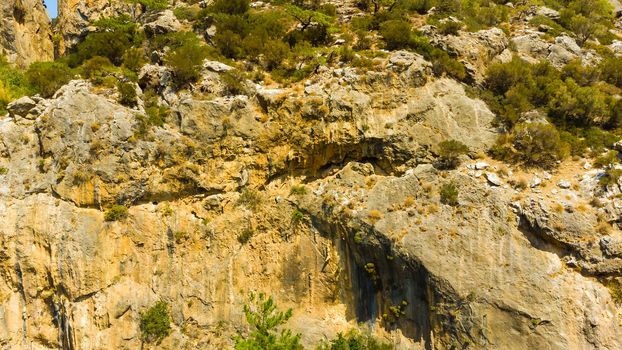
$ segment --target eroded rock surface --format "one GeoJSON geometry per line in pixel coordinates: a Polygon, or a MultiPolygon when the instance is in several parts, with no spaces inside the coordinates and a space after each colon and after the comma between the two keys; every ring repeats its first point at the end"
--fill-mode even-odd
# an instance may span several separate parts
{"type": "Polygon", "coordinates": [[[48,61],[54,59],[54,52],[52,38],[51,24],[50,19],[43,4],[40,0],[3,0],[0,4],[0,55],[6,56],[10,62],[17,64],[19,66],[24,67],[35,61],[48,61]]]}

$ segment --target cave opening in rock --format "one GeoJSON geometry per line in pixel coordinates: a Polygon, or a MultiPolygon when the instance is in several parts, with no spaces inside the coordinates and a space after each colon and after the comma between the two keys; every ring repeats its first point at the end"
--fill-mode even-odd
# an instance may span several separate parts
{"type": "Polygon", "coordinates": [[[55,19],[58,15],[58,1],[56,0],[43,0],[43,2],[51,19],[55,19]]]}

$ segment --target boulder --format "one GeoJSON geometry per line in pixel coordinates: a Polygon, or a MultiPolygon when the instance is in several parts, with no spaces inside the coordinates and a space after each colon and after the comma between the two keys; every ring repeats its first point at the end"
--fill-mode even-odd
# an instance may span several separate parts
{"type": "Polygon", "coordinates": [[[502,184],[502,182],[498,175],[494,173],[488,172],[486,174],[486,178],[491,185],[496,186],[501,186],[502,184]]]}
{"type": "Polygon", "coordinates": [[[141,68],[139,75],[139,84],[141,88],[145,89],[149,89],[149,88],[158,90],[169,85],[172,77],[170,69],[166,67],[157,65],[147,64],[141,68]]]}
{"type": "Polygon", "coordinates": [[[181,28],[181,23],[177,19],[171,10],[166,10],[159,13],[157,18],[154,20],[145,24],[144,27],[145,33],[149,36],[159,35],[179,31],[181,28]]]}
{"type": "Polygon", "coordinates": [[[542,6],[537,9],[536,14],[536,15],[541,16],[543,16],[549,18],[553,20],[556,20],[560,18],[560,14],[559,11],[543,6],[542,6]]]}
{"type": "Polygon", "coordinates": [[[10,114],[18,116],[25,117],[37,106],[37,103],[27,96],[22,97],[17,100],[12,102],[7,106],[7,110],[8,110],[10,114]]]}

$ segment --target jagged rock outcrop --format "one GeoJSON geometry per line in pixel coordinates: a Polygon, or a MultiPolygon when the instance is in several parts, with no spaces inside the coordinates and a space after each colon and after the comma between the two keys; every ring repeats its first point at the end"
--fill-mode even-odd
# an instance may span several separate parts
{"type": "Polygon", "coordinates": [[[463,174],[452,174],[444,178],[430,166],[421,165],[400,177],[387,177],[375,175],[372,165],[352,163],[334,176],[317,182],[299,205],[309,212],[319,231],[342,238],[354,261],[348,272],[360,291],[354,298],[364,319],[381,315],[386,328],[400,330],[428,348],[443,349],[472,347],[478,349],[612,349],[621,347],[620,336],[619,311],[603,285],[567,267],[556,254],[534,246],[532,232],[520,230],[520,218],[511,211],[509,191],[473,179],[463,174]],[[459,189],[458,207],[441,204],[438,188],[450,181],[459,189]],[[366,277],[370,280],[367,286],[359,285],[366,277]]]}
{"type": "Polygon", "coordinates": [[[8,60],[22,67],[28,66],[31,63],[37,61],[48,61],[54,59],[54,51],[52,37],[51,22],[49,17],[43,4],[40,0],[3,0],[0,4],[0,55],[6,56],[8,60]]]}
{"type": "MultiPolygon", "coordinates": [[[[188,94],[169,93],[171,114],[163,128],[146,125],[140,109],[130,109],[116,104],[112,91],[93,90],[87,82],[74,81],[62,88],[52,100],[34,99],[14,104],[9,115],[0,121],[0,167],[7,170],[0,175],[1,290],[2,316],[0,339],[11,348],[55,349],[61,347],[77,349],[132,349],[140,346],[139,318],[142,311],[160,298],[171,304],[174,330],[159,349],[228,348],[231,332],[240,327],[245,290],[256,287],[275,295],[282,305],[295,307],[297,315],[290,327],[304,332],[307,345],[349,328],[357,319],[348,277],[341,274],[349,259],[336,238],[319,231],[306,220],[292,224],[291,176],[301,179],[321,178],[353,160],[369,160],[382,173],[402,173],[419,162],[432,162],[435,145],[448,137],[464,141],[473,151],[487,149],[495,140],[494,116],[481,101],[470,98],[456,81],[430,78],[430,64],[414,54],[399,53],[379,63],[379,71],[364,74],[350,69],[321,68],[320,73],[303,88],[269,89],[246,82],[246,95],[230,96],[229,91],[216,89],[208,99],[197,99],[188,94]],[[114,203],[130,206],[128,219],[117,222],[104,222],[104,210],[114,203]],[[240,200],[243,191],[258,187],[258,206],[240,200]],[[251,240],[243,245],[238,237],[242,231],[254,232],[251,240]]],[[[224,65],[206,61],[204,79],[218,81],[230,69],[224,65]]],[[[397,330],[390,338],[404,349],[415,341],[397,330]]]]}
{"type": "Polygon", "coordinates": [[[76,44],[91,30],[90,26],[93,22],[102,18],[118,16],[123,14],[133,16],[135,19],[140,13],[140,8],[125,1],[103,0],[58,0],[58,16],[54,31],[60,35],[62,39],[58,44],[58,50],[61,55],[68,49],[72,47],[76,44]]]}

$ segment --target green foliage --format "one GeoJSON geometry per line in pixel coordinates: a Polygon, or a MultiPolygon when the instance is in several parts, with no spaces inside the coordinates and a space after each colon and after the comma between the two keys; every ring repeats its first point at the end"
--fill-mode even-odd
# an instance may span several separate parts
{"type": "Polygon", "coordinates": [[[110,61],[107,57],[97,56],[91,58],[84,62],[80,68],[82,72],[82,76],[88,79],[92,82],[97,85],[102,84],[102,83],[106,77],[110,76],[115,69],[114,65],[110,61]]]}
{"type": "Polygon", "coordinates": [[[112,221],[118,221],[126,219],[129,215],[128,208],[124,206],[120,205],[114,205],[108,209],[105,213],[104,217],[105,221],[111,222],[112,221]]]}
{"type": "Polygon", "coordinates": [[[199,42],[195,35],[193,40],[192,37],[185,37],[183,42],[179,43],[178,47],[172,47],[170,51],[166,54],[165,61],[168,66],[172,69],[174,80],[177,86],[181,87],[189,83],[195,82],[200,76],[200,70],[204,61],[209,55],[207,48],[199,42]]]}
{"type": "Polygon", "coordinates": [[[10,102],[23,96],[32,94],[36,91],[30,84],[24,74],[7,62],[3,56],[0,56],[0,116],[6,113],[6,107],[10,102]]]}
{"type": "Polygon", "coordinates": [[[50,97],[61,87],[70,81],[73,76],[73,72],[66,64],[56,61],[58,62],[40,62],[31,64],[26,72],[26,76],[31,86],[33,86],[44,97],[50,97]]]}
{"type": "Polygon", "coordinates": [[[380,32],[386,44],[387,49],[392,50],[402,49],[410,47],[412,44],[412,33],[411,24],[404,20],[398,19],[400,20],[390,20],[385,22],[381,24],[380,28],[380,32]]]}
{"type": "Polygon", "coordinates": [[[440,193],[441,203],[452,206],[456,206],[460,203],[458,201],[459,191],[455,183],[451,182],[445,184],[441,186],[440,193]]]}
{"type": "Polygon", "coordinates": [[[0,166],[0,176],[2,175],[6,175],[8,173],[8,169],[5,167],[0,166]]]}
{"type": "Polygon", "coordinates": [[[554,126],[549,124],[533,123],[524,123],[516,125],[510,134],[501,135],[496,144],[491,151],[492,155],[498,159],[510,162],[520,163],[527,166],[546,168],[552,168],[558,160],[562,160],[569,153],[568,146],[561,141],[560,134],[554,126]]]}
{"type": "Polygon", "coordinates": [[[233,70],[228,72],[223,73],[220,77],[225,89],[225,94],[232,96],[243,95],[247,93],[246,88],[244,83],[246,79],[241,72],[237,70],[233,70]]]}
{"type": "Polygon", "coordinates": [[[303,348],[300,342],[300,334],[295,335],[288,329],[282,329],[282,327],[292,316],[291,308],[284,312],[278,310],[274,300],[262,293],[257,294],[251,293],[249,297],[249,303],[243,306],[246,319],[252,330],[248,337],[240,333],[234,339],[236,350],[256,350],[260,349],[283,350],[302,350],[303,348]],[[281,328],[280,332],[277,330],[281,328]]]}
{"type": "Polygon", "coordinates": [[[622,88],[622,59],[617,57],[609,57],[601,62],[600,66],[600,70],[602,74],[602,79],[607,82],[619,88],[622,88]]]}
{"type": "Polygon", "coordinates": [[[199,16],[200,10],[193,6],[179,6],[181,7],[176,7],[173,11],[177,19],[182,20],[193,21],[199,18],[199,16]]]}
{"type": "Polygon", "coordinates": [[[594,166],[598,168],[607,168],[611,166],[620,162],[619,153],[616,151],[610,151],[596,158],[594,162],[594,166]]]}
{"type": "Polygon", "coordinates": [[[145,313],[141,315],[140,323],[141,335],[142,340],[148,343],[158,343],[163,339],[170,334],[171,330],[170,324],[171,320],[169,315],[167,302],[159,301],[145,312],[145,313]]]}
{"type": "Polygon", "coordinates": [[[454,21],[450,20],[447,20],[440,23],[439,22],[438,28],[439,32],[444,35],[457,35],[459,31],[462,27],[463,25],[459,22],[454,21]]]}
{"type": "Polygon", "coordinates": [[[451,169],[455,169],[459,164],[459,156],[466,154],[470,151],[467,146],[460,142],[455,140],[446,140],[439,143],[439,150],[440,162],[443,167],[451,169]]]}
{"type": "Polygon", "coordinates": [[[119,103],[128,107],[135,107],[138,101],[137,99],[136,88],[133,83],[123,82],[120,81],[117,85],[117,89],[119,93],[119,103]]]}
{"type": "Polygon", "coordinates": [[[157,126],[162,127],[170,113],[170,109],[164,105],[160,105],[157,94],[150,90],[145,92],[143,97],[145,105],[145,111],[148,117],[147,121],[149,125],[157,126]]]}
{"type": "Polygon", "coordinates": [[[485,84],[490,94],[486,99],[493,108],[501,117],[503,122],[511,126],[519,120],[522,113],[538,108],[546,112],[553,122],[563,128],[599,126],[604,127],[612,127],[618,124],[619,115],[615,107],[617,100],[597,83],[598,72],[591,68],[582,66],[577,62],[571,62],[561,73],[546,62],[530,65],[516,57],[511,62],[503,64],[495,64],[489,67],[485,84]]]}
{"type": "Polygon", "coordinates": [[[291,187],[290,191],[290,195],[294,195],[299,196],[305,195],[307,192],[307,190],[305,186],[303,185],[295,185],[291,187]]]}
{"type": "Polygon", "coordinates": [[[321,343],[317,348],[317,350],[393,350],[395,347],[389,344],[381,342],[370,334],[359,332],[353,329],[346,334],[338,333],[337,338],[330,341],[321,343]]]}
{"type": "Polygon", "coordinates": [[[254,236],[254,231],[251,229],[253,228],[245,228],[237,235],[237,239],[239,243],[243,245],[249,242],[252,237],[254,236]]]}
{"type": "Polygon", "coordinates": [[[618,169],[608,169],[604,175],[599,178],[599,182],[602,186],[606,187],[612,185],[617,185],[619,182],[619,180],[622,175],[622,170],[618,169]]]}
{"type": "Polygon", "coordinates": [[[219,13],[231,15],[237,15],[246,13],[250,7],[250,0],[215,0],[209,7],[209,11],[213,13],[219,13]]]}
{"type": "Polygon", "coordinates": [[[258,191],[248,188],[243,190],[237,202],[238,205],[242,205],[249,209],[249,210],[256,211],[261,204],[262,200],[260,193],[258,191]]]}
{"type": "Polygon", "coordinates": [[[77,47],[77,52],[71,55],[69,59],[70,65],[76,67],[86,60],[96,56],[100,56],[107,57],[114,65],[121,65],[123,62],[123,57],[127,50],[141,44],[144,38],[137,25],[127,14],[122,16],[102,19],[94,23],[97,31],[89,34],[77,47]]]}
{"type": "Polygon", "coordinates": [[[166,9],[168,5],[168,0],[125,0],[127,1],[134,4],[138,4],[142,6],[147,9],[155,10],[159,10],[166,9]]]}
{"type": "Polygon", "coordinates": [[[297,209],[296,209],[292,212],[291,219],[292,226],[296,226],[304,220],[304,213],[297,209]]]}
{"type": "Polygon", "coordinates": [[[612,22],[612,9],[607,0],[573,0],[567,2],[566,7],[561,10],[561,16],[560,23],[562,26],[571,30],[575,33],[579,44],[583,45],[589,40],[595,37],[603,38],[607,36],[607,31],[612,22]]]}

